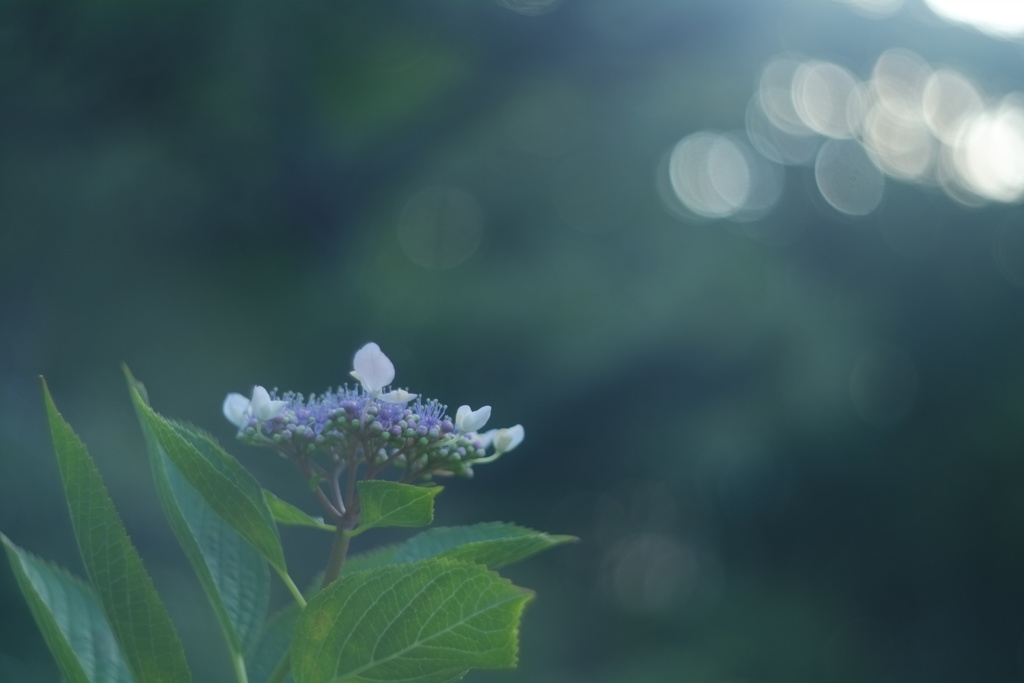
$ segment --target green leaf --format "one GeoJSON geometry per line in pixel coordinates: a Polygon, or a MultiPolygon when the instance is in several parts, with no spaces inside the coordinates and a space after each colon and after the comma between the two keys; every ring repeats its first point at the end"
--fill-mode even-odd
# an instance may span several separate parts
{"type": "Polygon", "coordinates": [[[400,545],[391,545],[389,546],[379,547],[369,551],[350,556],[345,562],[343,569],[343,573],[352,573],[389,565],[396,564],[395,557],[400,545]]]}
{"type": "Polygon", "coordinates": [[[298,508],[277,496],[268,490],[264,489],[263,493],[273,517],[278,524],[310,527],[333,532],[336,527],[325,523],[322,518],[316,518],[309,515],[298,508]]]}
{"type": "Polygon", "coordinates": [[[492,522],[466,526],[433,528],[419,534],[400,544],[353,556],[345,565],[346,572],[368,569],[389,564],[402,564],[435,557],[484,565],[489,568],[496,569],[522,560],[549,548],[579,540],[573,536],[552,535],[507,523],[492,522]]]}
{"type": "Polygon", "coordinates": [[[424,487],[388,481],[360,481],[357,485],[359,490],[360,502],[360,525],[358,532],[377,527],[413,527],[429,525],[433,519],[433,498],[444,489],[440,487],[424,487]]]}
{"type": "Polygon", "coordinates": [[[146,683],[162,681],[176,683],[191,680],[182,646],[169,617],[111,501],[98,472],[85,447],[57,410],[44,380],[43,387],[50,427],[73,526],[86,571],[122,652],[135,678],[146,683]]]}
{"type": "Polygon", "coordinates": [[[349,557],[344,566],[344,573],[351,573],[388,565],[408,563],[435,557],[484,565],[493,570],[520,561],[549,548],[579,540],[573,536],[549,534],[507,523],[490,522],[467,526],[433,528],[416,535],[402,543],[378,548],[349,557]]]}
{"type": "MultiPolygon", "coordinates": [[[[263,557],[225,522],[186,479],[171,460],[136,404],[136,410],[147,445],[147,450],[162,506],[176,536],[197,575],[231,648],[237,659],[258,636],[269,605],[269,574],[263,557]]],[[[130,390],[136,400],[146,402],[142,387],[125,368],[130,390]]]]}
{"type": "Polygon", "coordinates": [[[297,622],[291,653],[292,670],[297,683],[362,683],[389,681],[408,683],[445,683],[459,679],[470,668],[512,668],[517,663],[518,627],[524,605],[533,595],[479,565],[463,564],[435,558],[411,564],[397,565],[344,575],[312,598],[297,622]]]}
{"type": "Polygon", "coordinates": [[[193,427],[171,421],[154,412],[144,401],[136,387],[132,386],[131,392],[140,420],[169,458],[188,481],[218,515],[262,555],[282,577],[287,576],[286,564],[277,528],[258,482],[210,436],[193,427]]]}
{"type": "Polygon", "coordinates": [[[508,523],[490,522],[467,526],[433,528],[417,535],[400,545],[395,555],[395,562],[411,562],[430,557],[442,557],[462,562],[477,563],[495,569],[520,561],[549,548],[579,540],[575,537],[564,535],[552,535],[508,523]]]}
{"type": "Polygon", "coordinates": [[[65,679],[72,683],[132,683],[132,676],[96,597],[86,585],[62,570],[17,547],[4,535],[0,534],[9,561],[20,588],[44,637],[65,679]]]}
{"type": "Polygon", "coordinates": [[[287,656],[295,626],[301,610],[297,604],[291,604],[267,620],[259,639],[247,657],[246,662],[250,683],[266,683],[277,668],[287,656]]]}

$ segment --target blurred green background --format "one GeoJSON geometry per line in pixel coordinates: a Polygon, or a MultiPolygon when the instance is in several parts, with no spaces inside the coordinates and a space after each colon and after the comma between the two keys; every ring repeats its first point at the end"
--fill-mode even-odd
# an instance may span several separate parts
{"type": "MultiPolygon", "coordinates": [[[[940,1],[774,2],[390,1],[369,3],[3,3],[0,11],[0,528],[17,544],[82,574],[43,414],[38,375],[46,376],[58,405],[88,445],[184,639],[197,682],[231,678],[215,621],[161,514],[119,365],[123,361],[145,382],[157,410],[210,428],[269,488],[314,512],[308,493],[283,459],[237,445],[219,407],[225,394],[260,384],[310,393],[345,382],[357,347],[375,340],[396,363],[398,384],[449,404],[493,405],[493,427],[523,423],[528,438],[514,453],[449,486],[437,504],[442,525],[503,519],[584,539],[506,571],[539,594],[526,612],[518,671],[473,673],[466,680],[524,682],[1010,681],[1024,678],[1024,214],[1015,206],[1024,191],[1024,53],[1019,42],[943,21],[940,1]],[[970,87],[958,91],[937,69],[955,70],[970,87]]],[[[0,572],[0,681],[56,681],[56,671],[6,565],[0,572]]],[[[289,529],[283,534],[300,584],[322,567],[328,548],[317,532],[289,529]]]]}

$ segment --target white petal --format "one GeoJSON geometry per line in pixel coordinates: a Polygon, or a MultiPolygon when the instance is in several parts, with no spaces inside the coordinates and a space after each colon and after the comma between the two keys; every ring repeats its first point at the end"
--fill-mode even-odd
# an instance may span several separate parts
{"type": "Polygon", "coordinates": [[[489,418],[491,413],[491,406],[484,406],[474,412],[468,405],[463,405],[457,410],[455,422],[456,426],[460,433],[464,434],[477,431],[485,425],[489,418]]]}
{"type": "Polygon", "coordinates": [[[285,401],[276,400],[271,402],[267,410],[258,415],[259,419],[264,420],[270,420],[281,416],[284,412],[287,406],[287,402],[285,401]]]}
{"type": "Polygon", "coordinates": [[[520,444],[523,440],[525,435],[524,428],[520,425],[516,425],[506,429],[499,429],[494,437],[494,445],[497,453],[502,453],[510,451],[520,444]]]}
{"type": "Polygon", "coordinates": [[[233,424],[240,429],[244,427],[248,421],[248,413],[250,405],[250,400],[243,395],[236,393],[229,393],[225,399],[223,405],[223,412],[225,417],[233,424]]]}
{"type": "Polygon", "coordinates": [[[258,420],[263,421],[272,419],[282,414],[287,404],[287,401],[277,400],[271,400],[269,394],[264,387],[258,385],[254,387],[251,405],[252,412],[258,420]]]}
{"type": "Polygon", "coordinates": [[[410,402],[418,396],[403,389],[398,389],[382,394],[378,397],[380,401],[388,403],[404,404],[410,402]]]}
{"type": "Polygon", "coordinates": [[[365,390],[371,394],[378,393],[392,382],[395,376],[395,370],[392,363],[376,343],[370,342],[356,352],[353,363],[354,367],[353,375],[362,385],[365,390]]]}
{"type": "Polygon", "coordinates": [[[481,433],[477,435],[477,439],[481,442],[481,447],[485,449],[489,447],[492,443],[499,429],[492,429],[485,432],[481,433]]]}

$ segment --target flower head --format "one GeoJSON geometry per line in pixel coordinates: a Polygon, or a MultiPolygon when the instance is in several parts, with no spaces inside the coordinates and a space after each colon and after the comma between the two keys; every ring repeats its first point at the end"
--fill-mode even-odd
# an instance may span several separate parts
{"type": "Polygon", "coordinates": [[[254,387],[251,399],[239,394],[229,394],[224,401],[223,413],[238,429],[238,438],[248,444],[273,448],[283,456],[301,461],[319,456],[336,463],[355,463],[371,478],[388,466],[404,471],[402,481],[411,481],[441,473],[472,477],[474,464],[489,462],[517,446],[524,439],[522,426],[479,433],[490,417],[492,407],[484,406],[474,410],[468,405],[460,406],[453,420],[446,412],[446,406],[433,399],[426,400],[403,388],[390,388],[395,376],[394,366],[376,343],[368,343],[354,354],[352,376],[359,380],[356,386],[343,385],[320,394],[304,395],[293,392],[268,391],[261,386],[254,387]]]}
{"type": "Polygon", "coordinates": [[[484,406],[474,411],[467,405],[463,405],[458,408],[455,419],[455,425],[459,432],[464,434],[479,431],[486,423],[490,416],[491,410],[491,406],[484,406]]]}

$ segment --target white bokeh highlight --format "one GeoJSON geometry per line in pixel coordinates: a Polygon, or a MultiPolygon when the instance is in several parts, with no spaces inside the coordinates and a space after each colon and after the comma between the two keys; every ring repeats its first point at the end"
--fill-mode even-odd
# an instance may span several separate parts
{"type": "Polygon", "coordinates": [[[925,0],[925,4],[939,16],[951,22],[965,24],[990,35],[1002,38],[1018,38],[1024,34],[1024,4],[1016,0],[925,0]]]}
{"type": "Polygon", "coordinates": [[[834,208],[842,213],[852,216],[861,216],[869,214],[877,208],[883,197],[885,185],[884,177],[860,145],[853,141],[830,140],[821,148],[815,163],[815,179],[819,190],[826,201],[834,208]]]}
{"type": "Polygon", "coordinates": [[[700,217],[713,218],[734,217],[741,220],[748,220],[761,215],[773,206],[781,194],[783,183],[780,169],[756,153],[741,135],[700,132],[683,138],[673,149],[668,157],[667,172],[670,185],[675,197],[687,210],[700,217]]]}
{"type": "Polygon", "coordinates": [[[852,73],[840,66],[827,62],[812,60],[798,65],[793,75],[791,93],[794,109],[801,120],[808,128],[824,136],[835,138],[847,138],[853,134],[851,123],[847,114],[849,101],[859,82],[852,73]]]}
{"type": "MultiPolygon", "coordinates": [[[[684,137],[663,159],[658,173],[658,190],[666,207],[681,220],[724,218],[752,222],[764,217],[779,201],[787,178],[783,167],[813,165],[814,185],[828,204],[847,216],[867,216],[881,206],[887,179],[941,190],[956,203],[977,208],[991,202],[1008,203],[1024,202],[1024,92],[1010,92],[992,98],[966,73],[943,66],[935,67],[911,50],[895,48],[882,51],[865,79],[844,66],[823,60],[781,56],[770,60],[763,69],[745,112],[743,133],[695,132],[684,137]]],[[[853,2],[869,13],[871,4],[881,12],[898,9],[902,2],[853,2]]]]}

